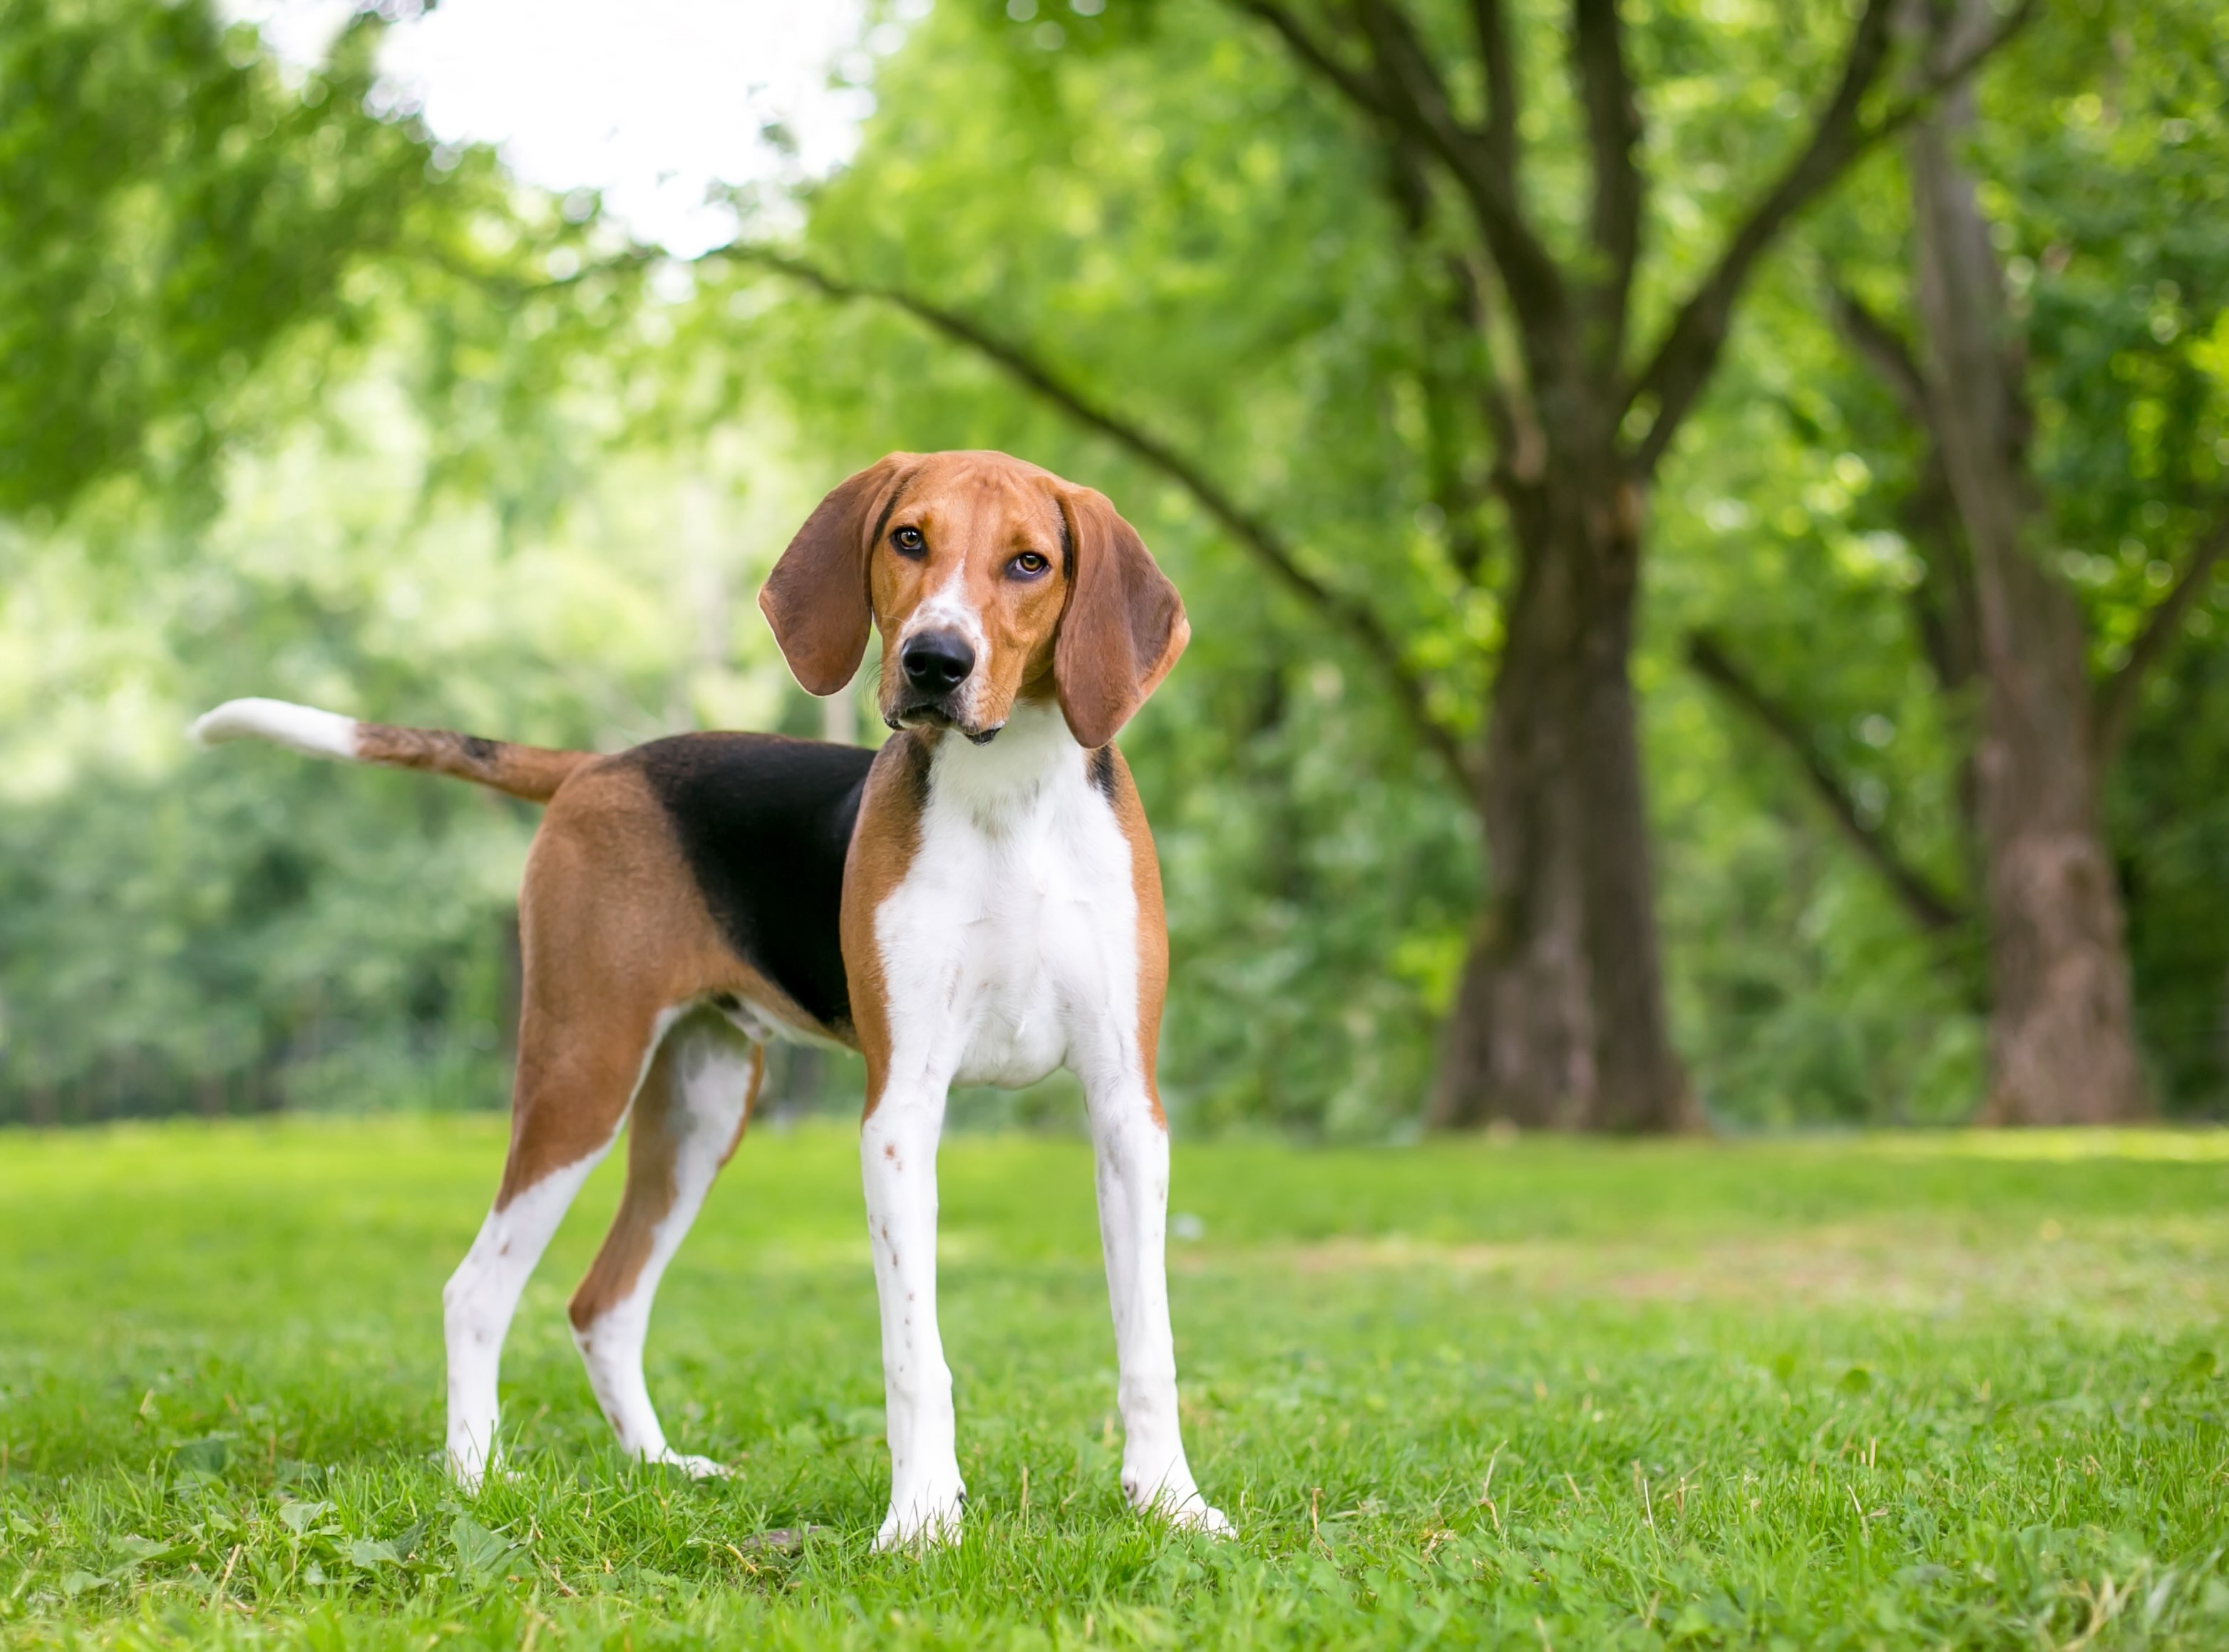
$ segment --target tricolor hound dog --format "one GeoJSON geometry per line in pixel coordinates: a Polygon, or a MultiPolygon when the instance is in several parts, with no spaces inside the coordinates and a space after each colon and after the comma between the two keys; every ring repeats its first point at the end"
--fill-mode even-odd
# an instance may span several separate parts
{"type": "Polygon", "coordinates": [[[860,1154],[881,1320],[892,1485],[881,1546],[953,1534],[963,1506],[951,1385],[935,1313],[936,1149],[950,1084],[1029,1085],[1065,1065],[1082,1083],[1095,1146],[1101,1226],[1118,1353],[1125,1491],[1134,1506],[1213,1533],[1230,1527],[1198,1489],[1182,1445],[1163,1250],[1170,1154],[1154,1073],[1167,956],[1158,862],[1141,804],[1114,737],[1175,663],[1190,634],[1177,592],[1103,496],[999,453],[893,454],[832,491],[786,547],[759,599],[795,676],[817,695],[844,689],[880,628],[880,711],[896,733],[877,751],[742,733],[684,734],[607,757],[385,726],[270,700],[232,701],[196,722],[203,744],[254,735],[318,756],[434,771],[549,805],[527,861],[519,906],[525,983],[509,1155],[494,1206],[445,1292],[448,1464],[467,1487],[479,1483],[497,1450],[498,1354],[523,1289],[568,1205],[632,1115],[626,1186],[613,1224],[569,1311],[593,1391],[627,1452],[701,1475],[718,1466],[670,1448],[646,1387],[641,1354],[656,1285],[744,1129],[770,1036],[832,1039],[862,1052],[868,1073],[860,1154]]]}

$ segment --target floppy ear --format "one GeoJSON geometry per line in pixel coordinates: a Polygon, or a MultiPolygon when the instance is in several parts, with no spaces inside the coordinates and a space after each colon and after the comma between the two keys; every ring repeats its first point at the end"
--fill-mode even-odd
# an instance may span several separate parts
{"type": "Polygon", "coordinates": [[[787,663],[801,685],[816,695],[830,695],[842,689],[857,673],[871,631],[868,558],[877,530],[915,459],[912,454],[896,453],[849,478],[827,495],[792,539],[761,589],[758,600],[787,663]]]}
{"type": "Polygon", "coordinates": [[[1059,496],[1071,551],[1070,590],[1055,650],[1055,680],[1063,712],[1072,733],[1088,749],[1108,743],[1176,663],[1190,636],[1179,593],[1156,565],[1139,535],[1102,495],[1085,488],[1063,488],[1059,496]]]}

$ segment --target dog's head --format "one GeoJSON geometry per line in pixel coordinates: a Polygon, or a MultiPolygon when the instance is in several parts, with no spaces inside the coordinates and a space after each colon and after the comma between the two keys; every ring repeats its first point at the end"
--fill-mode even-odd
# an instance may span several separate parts
{"type": "Polygon", "coordinates": [[[848,684],[864,654],[871,623],[883,637],[880,710],[890,727],[948,727],[980,744],[993,740],[1019,700],[1057,698],[1070,731],[1086,748],[1107,744],[1173,666],[1190,636],[1181,602],[1135,532],[1103,496],[999,452],[960,451],[927,455],[892,454],[837,487],[817,508],[782,554],[759,599],[792,670],[810,692],[829,695],[848,684]]]}

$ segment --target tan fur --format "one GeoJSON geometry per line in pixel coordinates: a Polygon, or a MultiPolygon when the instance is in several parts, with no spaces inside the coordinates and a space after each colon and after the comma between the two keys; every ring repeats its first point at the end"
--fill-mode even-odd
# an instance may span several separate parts
{"type": "Polygon", "coordinates": [[[870,775],[846,860],[841,910],[840,939],[851,997],[856,1041],[869,1068],[864,1111],[870,1116],[881,1094],[890,1051],[883,961],[875,926],[876,911],[904,879],[918,850],[921,812],[927,791],[933,734],[904,731],[883,745],[870,775]]]}
{"type": "MultiPolygon", "coordinates": [[[[568,1315],[576,1330],[584,1330],[632,1292],[652,1250],[657,1228],[671,1212],[678,1195],[674,1162],[682,1143],[673,1116],[680,1093],[672,1066],[674,1044],[662,1045],[643,1084],[629,1122],[627,1179],[619,1210],[594,1263],[569,1301],[568,1315]]],[[[720,1161],[723,1168],[739,1145],[764,1073],[764,1046],[755,1044],[744,1105],[744,1117],[720,1161]]]]}
{"type": "Polygon", "coordinates": [[[1099,492],[1064,484],[1060,497],[1075,554],[1073,589],[1061,627],[1055,659],[1055,676],[1063,714],[1078,742],[1094,749],[1109,743],[1175,663],[1190,637],[1179,594],[1154,563],[1137,533],[1099,492]]]}
{"type": "Polygon", "coordinates": [[[1138,983],[1137,1037],[1139,1052],[1154,1121],[1166,1130],[1167,1121],[1159,1096],[1157,1073],[1158,1043],[1168,981],[1168,949],[1165,906],[1157,853],[1145,811],[1127,765],[1119,751],[1110,747],[1114,778],[1114,806],[1118,823],[1131,848],[1134,890],[1138,913],[1138,983]]]}
{"type": "Polygon", "coordinates": [[[620,1204],[596,1258],[568,1303],[568,1315],[576,1330],[583,1330],[629,1293],[652,1252],[655,1227],[671,1209],[678,1194],[672,1161],[680,1143],[671,1120],[674,1106],[673,1044],[662,1045],[643,1084],[629,1121],[627,1177],[620,1204]]]}
{"type": "Polygon", "coordinates": [[[840,690],[856,672],[873,626],[883,634],[882,709],[887,721],[894,717],[904,685],[896,655],[912,611],[958,573],[986,630],[986,688],[974,709],[980,730],[1003,723],[1021,695],[1057,696],[1075,737],[1088,748],[1107,745],[1175,663],[1190,637],[1180,599],[1134,531],[1102,495],[1000,452],[893,453],[832,491],[784,551],[759,599],[792,669],[808,689],[822,695],[840,690]],[[1050,571],[1032,579],[1011,575],[1011,560],[1025,550],[1046,558],[1050,571]],[[922,554],[901,554],[891,536],[909,527],[923,535],[922,554]]]}
{"type": "Polygon", "coordinates": [[[483,784],[530,802],[547,802],[572,773],[594,759],[594,753],[548,749],[464,735],[446,731],[360,723],[356,731],[357,761],[440,773],[483,784]]]}
{"type": "Polygon", "coordinates": [[[885,718],[894,713],[904,677],[896,654],[908,620],[918,604],[959,576],[964,599],[982,618],[990,648],[981,665],[986,688],[978,704],[978,720],[986,727],[1005,722],[1025,684],[1047,680],[1068,596],[1059,478],[999,454],[958,453],[920,461],[896,496],[869,560],[871,611],[883,638],[880,689],[885,718]],[[1049,564],[1047,573],[1031,581],[1007,577],[1011,559],[1033,551],[1049,564]],[[918,560],[898,554],[889,538],[903,527],[921,530],[928,548],[918,560]]]}
{"type": "Polygon", "coordinates": [[[619,759],[588,763],[557,791],[528,858],[519,909],[524,985],[510,1153],[496,1208],[559,1169],[608,1143],[625,1117],[662,1013],[721,995],[734,994],[806,1033],[842,1039],[845,1028],[821,1027],[727,945],[690,874],[659,804],[638,770],[619,759]]]}
{"type": "Polygon", "coordinates": [[[856,673],[869,637],[868,559],[894,496],[905,487],[921,460],[914,455],[896,452],[852,477],[826,496],[793,538],[760,593],[759,603],[793,672],[807,691],[826,696],[842,688],[856,673]]]}
{"type": "Polygon", "coordinates": [[[762,1041],[752,1043],[750,1074],[747,1081],[743,1105],[734,1135],[721,1156],[717,1169],[723,1169],[739,1149],[750,1123],[763,1081],[766,1064],[766,1046],[762,1041]]]}

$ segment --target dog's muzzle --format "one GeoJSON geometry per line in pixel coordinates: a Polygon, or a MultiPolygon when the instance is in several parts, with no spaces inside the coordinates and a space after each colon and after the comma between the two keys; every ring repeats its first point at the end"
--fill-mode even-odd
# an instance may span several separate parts
{"type": "Polygon", "coordinates": [[[999,731],[999,725],[980,730],[969,727],[957,712],[957,701],[976,667],[976,650],[963,636],[951,630],[923,631],[905,642],[899,655],[903,682],[897,704],[885,718],[892,727],[927,725],[956,729],[976,745],[987,744],[999,731]]]}

